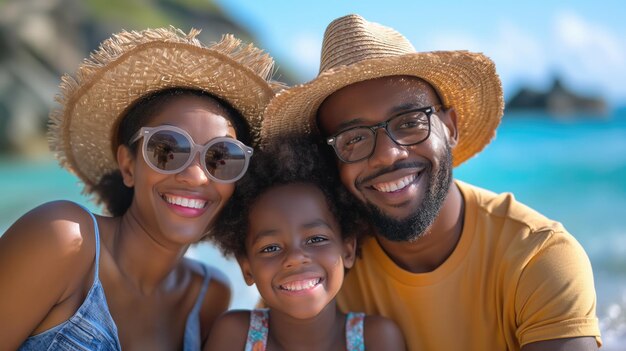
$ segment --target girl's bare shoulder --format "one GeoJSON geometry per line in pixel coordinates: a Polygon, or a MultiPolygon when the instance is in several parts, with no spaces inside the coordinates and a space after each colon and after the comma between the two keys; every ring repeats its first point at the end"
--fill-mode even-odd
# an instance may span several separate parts
{"type": "Polygon", "coordinates": [[[245,346],[250,322],[250,310],[230,310],[221,315],[216,321],[212,329],[208,340],[203,350],[205,351],[230,350],[243,350],[245,346]]]}
{"type": "Polygon", "coordinates": [[[365,317],[364,324],[364,331],[365,348],[372,351],[381,350],[406,350],[406,346],[402,332],[395,322],[390,319],[381,316],[373,315],[369,315],[365,317]]]}

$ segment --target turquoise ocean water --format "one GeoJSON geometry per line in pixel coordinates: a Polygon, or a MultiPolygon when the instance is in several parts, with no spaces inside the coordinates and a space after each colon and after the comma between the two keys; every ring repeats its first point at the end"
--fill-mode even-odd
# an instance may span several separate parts
{"type": "MultiPolygon", "coordinates": [[[[567,122],[557,121],[542,115],[506,115],[498,131],[496,139],[480,154],[454,170],[456,178],[498,192],[513,192],[516,198],[549,217],[561,221],[584,247],[592,262],[598,296],[598,310],[606,350],[621,349],[626,343],[626,110],[622,110],[607,120],[579,119],[567,122]]],[[[69,199],[86,205],[95,211],[100,211],[82,195],[76,178],[58,167],[55,161],[28,161],[4,158],[0,160],[0,182],[4,201],[0,202],[0,233],[2,233],[21,215],[38,204],[57,199],[69,199]]],[[[214,248],[204,244],[190,248],[188,255],[219,267],[230,277],[235,290],[233,306],[248,308],[254,305],[257,295],[255,288],[246,286],[235,263],[221,257],[214,248]]]]}

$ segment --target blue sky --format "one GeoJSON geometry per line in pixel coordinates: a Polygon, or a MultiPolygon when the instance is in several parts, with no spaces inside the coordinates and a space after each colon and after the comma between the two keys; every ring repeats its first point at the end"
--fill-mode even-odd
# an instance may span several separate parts
{"type": "Polygon", "coordinates": [[[275,56],[280,66],[287,66],[302,81],[312,79],[317,73],[322,36],[326,25],[335,18],[350,13],[357,13],[369,20],[393,27],[406,36],[418,51],[461,49],[482,52],[492,58],[502,79],[506,95],[510,96],[522,84],[539,89],[548,88],[555,73],[560,75],[568,85],[578,92],[604,96],[614,105],[626,105],[626,2],[616,0],[598,1],[523,1],[514,2],[486,0],[437,2],[388,0],[368,1],[301,1],[273,0],[263,1],[241,0],[217,0],[226,10],[257,36],[259,45],[275,56]]]}

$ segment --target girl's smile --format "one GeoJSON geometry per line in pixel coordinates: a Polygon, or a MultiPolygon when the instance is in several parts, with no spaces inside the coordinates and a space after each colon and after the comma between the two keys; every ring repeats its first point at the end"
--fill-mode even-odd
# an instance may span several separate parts
{"type": "Polygon", "coordinates": [[[318,278],[307,279],[290,281],[286,283],[279,285],[279,288],[291,292],[297,292],[308,291],[313,289],[317,287],[322,282],[322,278],[320,277],[318,278]]]}

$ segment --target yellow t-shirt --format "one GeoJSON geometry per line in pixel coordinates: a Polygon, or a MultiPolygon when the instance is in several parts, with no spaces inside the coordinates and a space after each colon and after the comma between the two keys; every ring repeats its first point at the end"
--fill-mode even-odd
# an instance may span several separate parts
{"type": "Polygon", "coordinates": [[[393,319],[403,331],[410,350],[519,350],[522,345],[536,341],[579,336],[594,336],[601,343],[596,312],[596,300],[591,265],[582,247],[558,222],[552,221],[516,201],[511,194],[497,194],[457,181],[465,201],[464,227],[456,248],[449,258],[433,272],[415,274],[401,269],[386,255],[374,238],[367,238],[362,247],[362,255],[347,275],[337,301],[342,311],[363,311],[369,314],[379,314],[393,319]]]}

